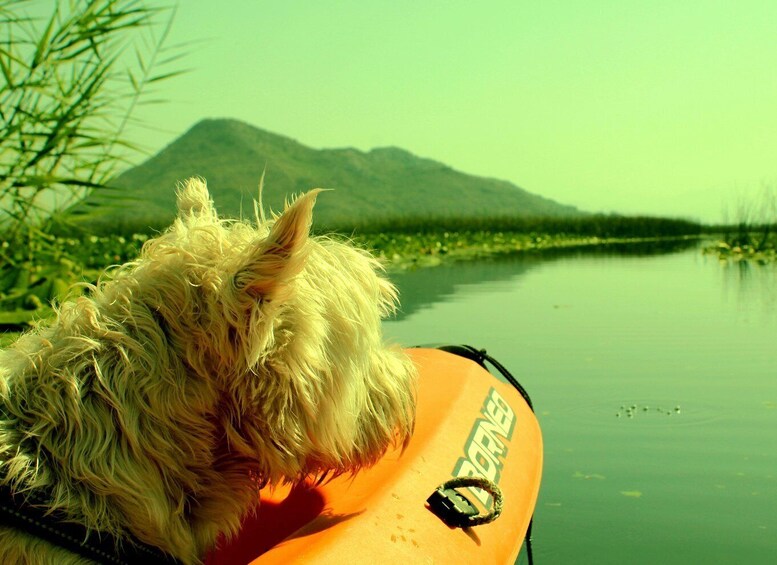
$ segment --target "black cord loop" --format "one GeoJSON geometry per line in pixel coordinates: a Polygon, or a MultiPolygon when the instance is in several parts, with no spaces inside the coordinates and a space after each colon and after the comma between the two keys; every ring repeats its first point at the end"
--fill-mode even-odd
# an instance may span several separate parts
{"type": "Polygon", "coordinates": [[[448,480],[437,488],[436,493],[445,497],[445,491],[449,491],[456,488],[473,487],[479,488],[489,493],[493,500],[492,509],[486,514],[476,514],[470,515],[462,514],[458,514],[455,520],[445,521],[450,525],[456,527],[472,527],[487,524],[496,520],[501,514],[503,510],[504,498],[501,490],[496,483],[488,479],[481,477],[474,476],[470,477],[458,477],[448,480]]]}

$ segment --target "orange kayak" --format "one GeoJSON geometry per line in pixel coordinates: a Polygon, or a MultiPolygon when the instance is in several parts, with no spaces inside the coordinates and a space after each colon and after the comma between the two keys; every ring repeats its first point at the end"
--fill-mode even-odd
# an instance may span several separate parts
{"type": "MultiPolygon", "coordinates": [[[[534,510],[540,484],[542,465],[542,440],[539,425],[530,406],[516,387],[493,375],[477,363],[462,356],[435,349],[407,349],[420,372],[415,434],[404,452],[389,452],[378,464],[353,476],[341,476],[323,484],[276,488],[261,495],[261,505],[256,515],[245,521],[237,538],[222,544],[207,557],[206,565],[227,565],[307,563],[341,565],[345,563],[515,563],[534,510]],[[504,496],[503,511],[494,522],[471,528],[448,527],[429,507],[427,500],[439,485],[456,476],[483,476],[499,486],[504,496]]],[[[475,488],[462,488],[457,490],[485,513],[493,501],[485,491],[475,488]]]]}

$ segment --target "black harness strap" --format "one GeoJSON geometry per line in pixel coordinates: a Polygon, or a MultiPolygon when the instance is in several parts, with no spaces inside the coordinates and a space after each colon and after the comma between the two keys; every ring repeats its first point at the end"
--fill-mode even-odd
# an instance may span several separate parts
{"type": "MultiPolygon", "coordinates": [[[[28,533],[81,556],[101,564],[116,565],[180,565],[180,561],[156,548],[135,540],[120,540],[111,535],[89,530],[80,524],[68,521],[61,512],[48,510],[50,498],[38,491],[20,493],[14,491],[8,484],[0,484],[0,524],[28,533]]],[[[5,478],[5,472],[0,469],[1,478],[5,478]]]]}

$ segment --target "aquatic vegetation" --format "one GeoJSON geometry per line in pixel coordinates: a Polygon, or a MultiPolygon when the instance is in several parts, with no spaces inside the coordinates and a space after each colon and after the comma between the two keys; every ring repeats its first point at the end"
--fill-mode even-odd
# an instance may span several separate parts
{"type": "Polygon", "coordinates": [[[750,261],[760,263],[768,263],[777,261],[777,234],[774,233],[766,236],[748,238],[749,243],[737,243],[732,240],[720,240],[704,249],[704,253],[717,255],[721,261],[750,261]]]}
{"type": "MultiPolygon", "coordinates": [[[[398,230],[379,232],[342,231],[344,235],[381,258],[389,270],[400,270],[439,265],[442,261],[458,261],[521,252],[538,252],[551,249],[566,249],[620,244],[631,245],[648,241],[665,241],[666,237],[652,236],[653,230],[643,230],[635,223],[629,231],[620,222],[617,228],[600,226],[594,230],[596,234],[587,233],[575,219],[560,232],[479,230],[449,231],[429,225],[414,232],[398,230]]],[[[117,234],[104,236],[64,232],[59,235],[46,235],[47,254],[36,254],[28,247],[18,246],[0,236],[0,250],[9,261],[25,268],[0,270],[0,311],[16,313],[1,323],[22,326],[30,322],[32,312],[47,310],[52,300],[61,302],[73,289],[74,283],[95,281],[100,271],[112,265],[123,263],[136,257],[149,236],[144,233],[117,234]]],[[[694,232],[693,225],[687,230],[680,230],[674,239],[695,237],[694,233],[678,235],[685,231],[694,232]]],[[[410,224],[398,226],[406,229],[410,224]]],[[[554,226],[560,230],[562,224],[554,226]]]]}
{"type": "MultiPolygon", "coordinates": [[[[438,223],[418,223],[413,220],[395,221],[378,229],[340,228],[339,233],[372,252],[382,259],[389,270],[400,270],[439,265],[444,261],[457,261],[515,253],[621,244],[630,245],[652,241],[680,240],[698,237],[699,226],[691,222],[650,218],[627,218],[615,216],[587,216],[583,218],[494,218],[485,223],[478,220],[437,219],[438,223]]],[[[107,267],[133,259],[149,236],[145,233],[124,232],[117,225],[117,233],[101,236],[65,230],[45,236],[46,253],[37,253],[30,245],[21,246],[0,235],[0,252],[6,265],[16,265],[20,268],[0,269],[0,311],[15,313],[2,324],[23,326],[31,321],[31,312],[43,313],[53,301],[62,301],[73,289],[74,283],[95,281],[99,272],[107,267]]]]}
{"type": "MultiPolygon", "coordinates": [[[[382,258],[390,270],[399,270],[437,265],[444,261],[465,260],[521,252],[536,252],[553,249],[567,249],[621,244],[626,245],[656,241],[664,241],[665,237],[605,237],[568,234],[548,234],[490,231],[438,232],[420,231],[412,234],[399,232],[355,234],[351,238],[382,258]]],[[[695,236],[679,236],[680,239],[695,236]]]]}
{"type": "Polygon", "coordinates": [[[652,407],[649,405],[641,405],[633,404],[631,405],[621,405],[615,413],[616,418],[626,417],[627,418],[643,417],[652,414],[657,414],[670,416],[675,415],[679,415],[682,413],[680,405],[677,405],[673,408],[667,408],[660,406],[652,407]]]}
{"type": "Polygon", "coordinates": [[[718,239],[716,243],[707,247],[704,251],[709,254],[717,254],[722,261],[749,261],[763,263],[774,262],[777,258],[777,187],[770,185],[765,185],[762,189],[759,197],[749,200],[741,200],[737,203],[734,223],[707,229],[713,233],[717,233],[718,239]]]}
{"type": "Polygon", "coordinates": [[[672,238],[699,237],[702,227],[697,223],[681,219],[603,215],[582,215],[571,217],[510,217],[496,216],[488,218],[404,218],[388,221],[383,224],[357,225],[338,228],[343,233],[350,233],[353,238],[383,258],[392,270],[436,265],[445,260],[462,260],[518,252],[639,242],[672,238]]]}
{"type": "Polygon", "coordinates": [[[462,233],[555,234],[569,237],[578,236],[606,238],[665,237],[699,235],[702,231],[702,227],[699,223],[684,219],[641,216],[629,216],[597,214],[583,214],[575,216],[542,217],[496,216],[471,218],[461,217],[412,217],[388,218],[383,222],[359,223],[358,220],[346,225],[330,227],[336,231],[364,234],[394,233],[417,234],[462,233]]]}

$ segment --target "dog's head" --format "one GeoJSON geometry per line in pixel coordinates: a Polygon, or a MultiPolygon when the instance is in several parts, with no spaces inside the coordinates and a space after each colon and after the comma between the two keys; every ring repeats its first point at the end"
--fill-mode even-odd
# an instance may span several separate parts
{"type": "Polygon", "coordinates": [[[178,217],[166,232],[147,242],[138,260],[121,266],[86,295],[59,306],[56,318],[19,338],[11,347],[0,351],[0,398],[5,410],[0,422],[0,456],[10,481],[21,488],[46,488],[52,491],[52,505],[94,530],[124,535],[127,531],[190,562],[222,532],[237,532],[242,514],[257,501],[256,488],[267,482],[296,481],[306,477],[355,471],[376,461],[392,445],[405,445],[414,423],[414,367],[400,349],[382,343],[380,319],[396,307],[396,293],[373,257],[345,242],[308,234],[317,190],[302,195],[269,221],[258,213],[256,223],[218,219],[204,182],[193,178],[178,193],[178,217]]]}
{"type": "Polygon", "coordinates": [[[268,222],[258,214],[256,224],[218,219],[204,181],[191,178],[178,193],[178,218],[169,230],[146,245],[138,262],[116,279],[131,278],[137,298],[149,308],[167,342],[193,379],[203,382],[217,401],[208,415],[222,432],[230,453],[254,461],[262,481],[296,480],[306,476],[353,471],[376,461],[390,445],[406,443],[412,431],[414,418],[414,368],[400,349],[384,345],[379,321],[396,308],[396,290],[381,274],[380,264],[368,253],[340,240],[309,235],[313,208],[319,190],[304,193],[268,222]]]}

